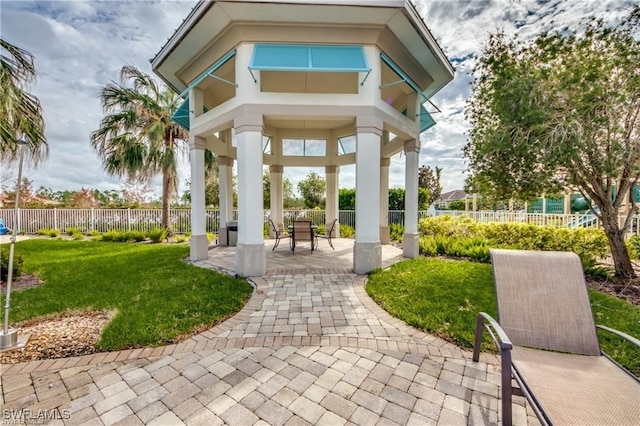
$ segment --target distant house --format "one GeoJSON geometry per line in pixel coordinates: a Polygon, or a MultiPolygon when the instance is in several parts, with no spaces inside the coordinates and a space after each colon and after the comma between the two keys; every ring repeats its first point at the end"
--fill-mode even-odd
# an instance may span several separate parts
{"type": "Polygon", "coordinates": [[[440,198],[435,202],[437,208],[442,209],[447,209],[450,203],[454,201],[464,201],[467,199],[467,195],[465,191],[461,189],[450,191],[442,194],[440,198]]]}

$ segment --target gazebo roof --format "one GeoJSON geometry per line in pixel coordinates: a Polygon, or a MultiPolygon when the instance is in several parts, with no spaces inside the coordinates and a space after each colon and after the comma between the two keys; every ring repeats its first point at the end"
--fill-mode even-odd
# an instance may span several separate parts
{"type": "MultiPolygon", "coordinates": [[[[454,70],[413,5],[409,0],[235,0],[218,1],[204,0],[199,2],[161,49],[151,61],[153,69],[161,78],[178,92],[185,90],[199,74],[206,70],[211,64],[204,59],[205,53],[223,38],[233,32],[234,27],[248,28],[254,26],[302,28],[301,34],[308,38],[299,42],[308,43],[317,42],[317,34],[330,34],[326,31],[329,27],[340,30],[341,36],[356,37],[358,42],[366,44],[385,44],[399,46],[392,53],[411,65],[404,68],[426,98],[430,97],[452,80],[454,70]],[[356,36],[350,33],[355,27],[361,31],[356,36]]],[[[236,37],[229,37],[229,44],[234,40],[254,42],[280,42],[277,31],[269,34],[275,39],[253,39],[254,34],[240,32],[236,37]]]]}

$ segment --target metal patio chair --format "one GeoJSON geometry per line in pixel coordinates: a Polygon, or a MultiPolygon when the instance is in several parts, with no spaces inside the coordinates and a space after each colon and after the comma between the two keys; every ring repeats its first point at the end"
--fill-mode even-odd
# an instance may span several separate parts
{"type": "Polygon", "coordinates": [[[485,313],[478,314],[473,360],[478,362],[483,330],[487,329],[500,350],[502,377],[502,423],[511,426],[511,394],[522,395],[528,399],[542,424],[619,425],[640,425],[640,380],[615,362],[600,350],[596,328],[612,333],[640,347],[640,340],[615,330],[594,324],[581,261],[575,253],[504,250],[490,250],[492,261],[499,320],[495,320],[485,313]],[[512,388],[512,376],[518,386],[512,388]]]}
{"type": "Polygon", "coordinates": [[[275,236],[275,243],[272,249],[273,252],[278,246],[282,238],[290,238],[290,235],[283,230],[278,229],[278,228],[275,224],[271,218],[269,218],[270,227],[271,226],[275,236]]]}
{"type": "Polygon", "coordinates": [[[292,233],[290,243],[291,250],[294,251],[298,242],[305,241],[309,241],[311,244],[311,251],[314,251],[317,246],[317,237],[312,227],[312,224],[310,220],[297,220],[293,222],[292,233]]]}
{"type": "Polygon", "coordinates": [[[338,219],[337,218],[333,220],[331,225],[328,231],[324,234],[316,234],[317,238],[322,238],[327,239],[331,248],[335,250],[335,249],[332,243],[332,236],[336,225],[338,221],[338,219]]]}

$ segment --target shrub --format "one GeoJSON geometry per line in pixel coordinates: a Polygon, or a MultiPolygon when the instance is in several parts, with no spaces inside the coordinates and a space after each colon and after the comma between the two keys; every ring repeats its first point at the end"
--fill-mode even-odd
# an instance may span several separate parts
{"type": "Polygon", "coordinates": [[[418,229],[421,234],[434,236],[439,235],[445,235],[463,237],[468,237],[477,233],[479,224],[477,223],[471,218],[467,216],[459,216],[455,218],[448,215],[443,216],[424,218],[419,221],[418,229]]]}
{"type": "Polygon", "coordinates": [[[217,236],[216,233],[208,232],[207,233],[207,239],[209,243],[210,243],[215,240],[217,236]]]}
{"type": "Polygon", "coordinates": [[[74,240],[82,240],[84,239],[84,235],[80,232],[75,232],[71,235],[74,240]]]}
{"type": "Polygon", "coordinates": [[[178,243],[182,243],[188,240],[189,238],[188,236],[184,235],[177,235],[176,238],[176,242],[178,243]]]}
{"type": "Polygon", "coordinates": [[[404,226],[400,224],[393,223],[389,225],[390,240],[394,241],[403,242],[404,226]]]}
{"type": "Polygon", "coordinates": [[[112,231],[108,231],[102,234],[101,236],[101,240],[107,242],[122,242],[126,241],[124,233],[122,231],[114,230],[112,231]]]}
{"type": "Polygon", "coordinates": [[[76,227],[67,227],[65,230],[66,234],[70,236],[74,236],[73,235],[78,233],[82,234],[82,232],[80,228],[76,227]]]}
{"type": "Polygon", "coordinates": [[[340,236],[343,238],[349,238],[354,236],[355,232],[354,228],[348,225],[344,224],[340,224],[340,236]]]}
{"type": "Polygon", "coordinates": [[[437,245],[435,239],[435,237],[431,236],[424,236],[419,239],[419,251],[421,255],[426,256],[436,256],[438,253],[437,245]]]}
{"type": "Polygon", "coordinates": [[[36,231],[36,235],[44,236],[48,236],[52,238],[54,238],[60,236],[60,231],[57,229],[46,228],[42,228],[37,230],[36,231]]]}
{"type": "Polygon", "coordinates": [[[123,234],[124,241],[131,241],[140,242],[145,240],[146,236],[144,232],[140,231],[132,230],[133,231],[128,231],[123,234]]]}
{"type": "Polygon", "coordinates": [[[438,254],[463,257],[485,262],[490,261],[489,248],[498,248],[551,251],[572,251],[580,257],[587,273],[599,276],[605,276],[610,273],[609,269],[599,266],[597,261],[608,254],[608,242],[603,231],[599,229],[587,228],[570,229],[521,223],[476,223],[469,217],[458,217],[442,216],[435,218],[426,218],[419,221],[419,228],[424,237],[432,237],[432,239],[421,243],[420,249],[426,256],[434,251],[438,254]]]}
{"type": "Polygon", "coordinates": [[[100,232],[96,230],[92,230],[88,232],[87,235],[92,237],[99,236],[100,234],[100,232]]]}
{"type": "MultiPolygon", "coordinates": [[[[0,281],[6,282],[8,278],[9,262],[9,256],[10,248],[0,247],[0,281]]],[[[21,255],[16,254],[14,249],[14,255],[12,269],[12,277],[15,278],[21,275],[21,271],[23,263],[23,259],[21,255]]]]}
{"type": "Polygon", "coordinates": [[[149,238],[150,239],[152,243],[159,243],[166,239],[167,237],[167,232],[165,228],[154,228],[147,232],[148,239],[149,238]]]}
{"type": "Polygon", "coordinates": [[[625,242],[629,255],[632,260],[638,260],[640,257],[640,235],[633,235],[625,242]]]}

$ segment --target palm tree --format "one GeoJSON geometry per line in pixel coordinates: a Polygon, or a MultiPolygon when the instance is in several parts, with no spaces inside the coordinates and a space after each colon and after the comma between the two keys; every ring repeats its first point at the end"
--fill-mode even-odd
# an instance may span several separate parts
{"type": "Polygon", "coordinates": [[[120,72],[120,83],[111,82],[102,88],[101,95],[103,110],[107,115],[101,121],[100,128],[91,134],[91,142],[102,161],[103,167],[109,174],[147,183],[154,175],[162,174],[162,226],[166,228],[169,234],[172,232],[169,220],[169,204],[177,189],[177,158],[184,147],[189,134],[170,119],[177,106],[177,95],[166,86],[158,84],[149,76],[132,66],[124,66],[120,72]]]}
{"type": "Polygon", "coordinates": [[[22,134],[28,142],[28,148],[25,153],[27,159],[32,165],[36,165],[48,157],[48,147],[44,133],[45,126],[42,109],[39,100],[34,96],[25,90],[25,86],[35,80],[35,72],[34,57],[28,52],[0,38],[0,161],[12,162],[16,160],[18,151],[16,141],[22,134]]]}

